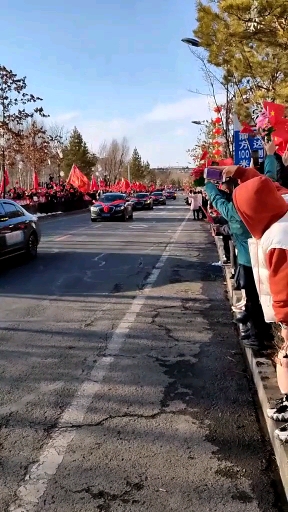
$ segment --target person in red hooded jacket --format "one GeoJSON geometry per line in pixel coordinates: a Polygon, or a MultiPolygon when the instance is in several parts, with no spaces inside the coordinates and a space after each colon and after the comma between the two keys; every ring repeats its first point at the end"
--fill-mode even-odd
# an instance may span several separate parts
{"type": "MultiPolygon", "coordinates": [[[[281,324],[281,333],[284,340],[283,348],[288,350],[288,204],[269,178],[262,176],[247,181],[236,188],[233,195],[233,199],[236,210],[253,237],[248,241],[250,254],[255,281],[266,322],[277,322],[281,324]]],[[[267,411],[269,417],[275,420],[282,421],[288,421],[288,397],[286,394],[278,403],[276,407],[267,411]]]]}

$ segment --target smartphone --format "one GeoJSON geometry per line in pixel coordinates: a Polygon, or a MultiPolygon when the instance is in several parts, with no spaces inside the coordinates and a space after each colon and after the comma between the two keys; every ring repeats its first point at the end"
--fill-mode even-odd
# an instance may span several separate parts
{"type": "Polygon", "coordinates": [[[252,150],[251,154],[253,162],[254,167],[258,167],[260,165],[259,156],[259,151],[257,150],[253,151],[252,150]]]}
{"type": "Polygon", "coordinates": [[[210,180],[215,181],[222,182],[222,170],[214,169],[216,168],[211,168],[207,167],[204,171],[204,178],[210,180]]]}

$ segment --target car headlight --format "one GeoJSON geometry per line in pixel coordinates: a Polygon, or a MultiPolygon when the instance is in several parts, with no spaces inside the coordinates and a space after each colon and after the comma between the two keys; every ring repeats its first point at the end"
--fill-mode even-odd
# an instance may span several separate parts
{"type": "Polygon", "coordinates": [[[123,210],[124,209],[124,205],[120,205],[115,207],[117,211],[118,210],[123,210]]]}

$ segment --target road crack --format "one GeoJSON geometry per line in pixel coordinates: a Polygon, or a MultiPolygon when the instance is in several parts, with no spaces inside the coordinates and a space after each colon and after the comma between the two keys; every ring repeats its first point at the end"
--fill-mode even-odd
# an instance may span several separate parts
{"type": "Polygon", "coordinates": [[[168,415],[177,416],[175,415],[184,416],[191,416],[192,411],[186,407],[179,409],[166,409],[162,408],[158,411],[154,413],[150,414],[132,413],[125,413],[118,415],[110,415],[103,418],[97,422],[90,423],[72,424],[68,424],[58,425],[55,430],[74,429],[91,428],[101,426],[105,424],[106,422],[121,419],[140,419],[151,420],[155,419],[164,415],[168,415]]]}

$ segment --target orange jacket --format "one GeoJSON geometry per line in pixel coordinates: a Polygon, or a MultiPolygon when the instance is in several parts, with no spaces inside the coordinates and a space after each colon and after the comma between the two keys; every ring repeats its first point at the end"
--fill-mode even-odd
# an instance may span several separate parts
{"type": "MultiPolygon", "coordinates": [[[[256,177],[258,177],[263,176],[256,169],[252,168],[246,168],[239,166],[233,175],[233,178],[239,180],[241,184],[246,182],[256,177]]],[[[276,182],[272,182],[277,191],[280,195],[284,195],[288,194],[288,189],[287,189],[276,182]]]]}

